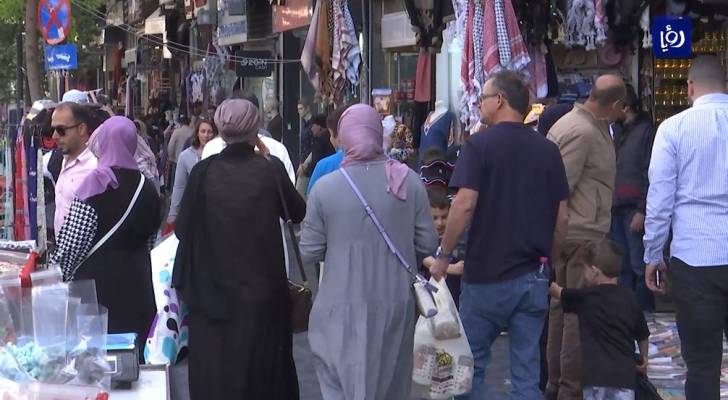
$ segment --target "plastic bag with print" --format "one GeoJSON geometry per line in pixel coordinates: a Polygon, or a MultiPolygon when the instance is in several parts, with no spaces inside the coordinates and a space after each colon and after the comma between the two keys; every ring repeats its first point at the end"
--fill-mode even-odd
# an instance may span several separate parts
{"type": "Polygon", "coordinates": [[[432,324],[430,320],[420,316],[417,322],[415,332],[414,345],[413,392],[414,398],[431,399],[448,399],[454,396],[468,393],[471,389],[474,370],[474,362],[471,350],[460,319],[456,317],[460,333],[455,338],[444,340],[439,340],[435,338],[432,324]]]}
{"type": "Polygon", "coordinates": [[[172,273],[179,241],[175,235],[171,235],[159,243],[151,252],[153,284],[157,309],[157,313],[150,329],[144,352],[146,362],[150,364],[175,364],[180,354],[188,345],[188,310],[179,297],[175,289],[171,287],[172,273]]]}

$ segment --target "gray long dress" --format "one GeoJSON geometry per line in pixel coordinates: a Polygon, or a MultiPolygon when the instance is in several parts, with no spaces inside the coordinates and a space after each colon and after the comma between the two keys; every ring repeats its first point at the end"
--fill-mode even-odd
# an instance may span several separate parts
{"type": "MultiPolygon", "coordinates": [[[[416,313],[410,278],[388,248],[339,170],[319,180],[309,198],[303,228],[301,247],[304,263],[324,261],[321,285],[310,317],[309,339],[324,400],[381,400],[409,398],[413,363],[413,341],[416,313]]],[[[407,177],[408,200],[402,201],[387,193],[383,161],[346,167],[348,171],[398,248],[413,266],[419,265],[419,261],[436,250],[438,239],[432,220],[425,188],[413,171],[407,177]]]]}

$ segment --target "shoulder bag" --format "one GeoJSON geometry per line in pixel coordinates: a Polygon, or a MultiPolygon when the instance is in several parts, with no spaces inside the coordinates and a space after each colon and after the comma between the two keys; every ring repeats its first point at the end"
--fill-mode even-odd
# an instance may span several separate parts
{"type": "Polygon", "coordinates": [[[345,168],[340,168],[340,170],[359,200],[364,207],[366,212],[381,235],[390,250],[398,259],[401,265],[411,276],[413,280],[413,288],[418,310],[423,317],[430,318],[437,314],[437,309],[433,294],[439,290],[421,275],[413,270],[405,258],[396,247],[365,198],[348,173],[345,168]]]}
{"type": "Polygon", "coordinates": [[[298,240],[295,234],[293,224],[285,198],[279,176],[276,171],[273,171],[279,196],[283,209],[287,229],[293,243],[293,248],[298,266],[303,282],[299,284],[288,278],[288,288],[291,305],[291,325],[294,333],[306,332],[308,329],[309,316],[313,305],[313,297],[303,265],[302,258],[300,252],[298,240]]]}
{"type": "Polygon", "coordinates": [[[74,276],[78,268],[86,261],[104,244],[105,244],[120,227],[130,214],[133,207],[136,203],[143,187],[145,180],[144,174],[140,172],[140,179],[135,192],[127,208],[122,216],[110,230],[91,248],[81,263],[79,263],[73,271],[74,276]]]}

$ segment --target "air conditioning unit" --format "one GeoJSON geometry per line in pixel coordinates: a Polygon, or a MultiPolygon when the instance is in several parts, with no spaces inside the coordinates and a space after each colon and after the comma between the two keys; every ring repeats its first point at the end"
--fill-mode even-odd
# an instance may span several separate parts
{"type": "Polygon", "coordinates": [[[416,45],[416,36],[408,16],[406,12],[402,11],[383,15],[381,21],[381,30],[382,48],[391,48],[411,46],[416,45]]]}

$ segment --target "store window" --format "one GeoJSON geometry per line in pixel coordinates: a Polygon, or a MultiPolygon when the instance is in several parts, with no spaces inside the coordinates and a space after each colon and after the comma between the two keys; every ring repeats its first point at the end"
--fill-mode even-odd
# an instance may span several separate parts
{"type": "Polygon", "coordinates": [[[387,52],[386,60],[388,67],[388,84],[393,94],[394,106],[392,110],[395,117],[409,127],[413,126],[414,110],[415,103],[414,100],[416,71],[418,54],[415,52],[387,52]]]}

